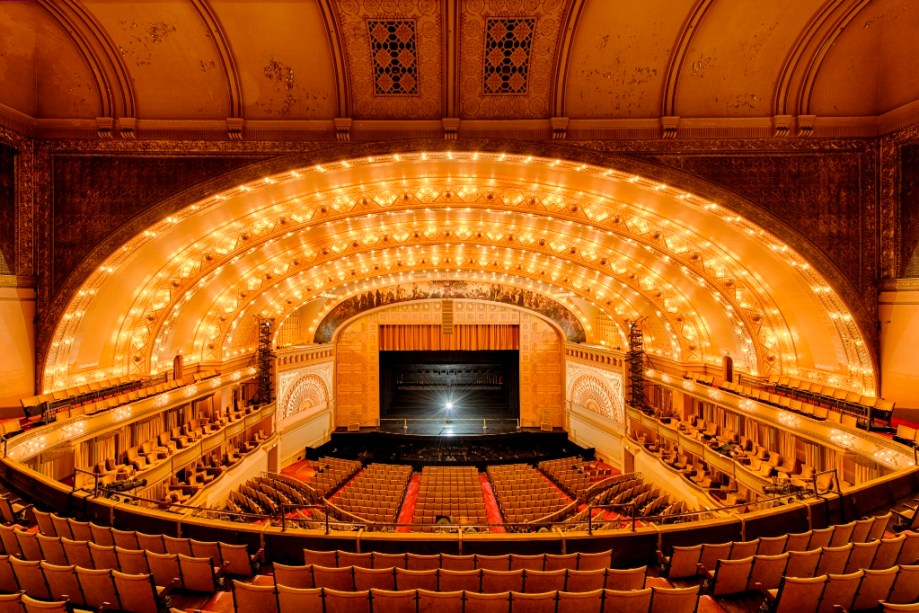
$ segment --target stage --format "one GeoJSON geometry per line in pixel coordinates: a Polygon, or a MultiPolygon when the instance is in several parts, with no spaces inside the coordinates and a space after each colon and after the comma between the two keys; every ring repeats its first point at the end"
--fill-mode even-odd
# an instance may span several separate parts
{"type": "Polygon", "coordinates": [[[338,430],[333,433],[329,442],[316,449],[307,448],[307,458],[316,459],[325,455],[360,460],[365,463],[411,464],[416,471],[427,465],[472,465],[483,471],[487,465],[517,463],[537,463],[541,461],[571,456],[579,456],[589,460],[594,458],[594,450],[583,448],[568,440],[567,432],[559,429],[551,432],[532,428],[500,432],[482,431],[480,423],[478,430],[471,427],[465,433],[458,428],[445,435],[446,426],[441,420],[440,425],[430,424],[425,432],[403,433],[401,427],[394,432],[376,428],[363,428],[359,431],[338,430]]]}

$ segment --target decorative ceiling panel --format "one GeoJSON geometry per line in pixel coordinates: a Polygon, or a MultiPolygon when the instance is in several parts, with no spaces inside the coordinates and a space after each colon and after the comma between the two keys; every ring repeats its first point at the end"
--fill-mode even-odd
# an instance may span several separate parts
{"type": "Polygon", "coordinates": [[[461,3],[461,37],[459,53],[459,75],[460,116],[464,118],[544,118],[550,114],[550,100],[555,72],[555,63],[557,42],[566,3],[560,0],[541,0],[534,2],[491,2],[473,1],[461,3]],[[500,97],[494,94],[515,94],[500,97]]]}
{"type": "Polygon", "coordinates": [[[491,18],[487,20],[485,40],[483,87],[484,94],[525,94],[527,90],[527,81],[531,48],[536,24],[536,18],[507,19],[501,18],[491,18]]]}
{"type": "Polygon", "coordinates": [[[441,118],[442,62],[442,17],[440,3],[421,0],[383,3],[370,0],[353,0],[333,3],[338,13],[343,42],[346,49],[351,91],[352,116],[356,119],[437,119],[441,118]]]}

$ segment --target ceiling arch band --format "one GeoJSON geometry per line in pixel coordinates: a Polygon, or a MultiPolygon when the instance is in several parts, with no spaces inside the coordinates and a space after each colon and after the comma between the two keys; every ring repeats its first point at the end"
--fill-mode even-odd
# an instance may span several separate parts
{"type": "Polygon", "coordinates": [[[149,226],[108,256],[73,295],[54,332],[43,376],[44,388],[52,389],[112,374],[159,372],[180,352],[189,362],[223,360],[249,353],[254,315],[267,313],[280,319],[332,291],[341,300],[370,286],[406,278],[483,280],[491,276],[520,288],[545,287],[549,294],[568,294],[588,327],[588,343],[599,344],[598,321],[621,328],[625,320],[648,315],[646,339],[650,353],[688,362],[720,363],[723,354],[731,355],[740,368],[757,374],[786,373],[865,391],[874,390],[874,370],[866,343],[845,304],[816,269],[774,235],[721,205],[639,175],[575,161],[496,152],[455,151],[415,152],[366,156],[285,170],[212,194],[149,226]]]}

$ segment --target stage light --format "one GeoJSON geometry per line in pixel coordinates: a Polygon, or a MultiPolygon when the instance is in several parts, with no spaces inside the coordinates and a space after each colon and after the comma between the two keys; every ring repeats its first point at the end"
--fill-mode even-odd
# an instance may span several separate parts
{"type": "Polygon", "coordinates": [[[451,401],[447,401],[445,405],[446,410],[452,410],[453,408],[453,402],[451,401]]]}

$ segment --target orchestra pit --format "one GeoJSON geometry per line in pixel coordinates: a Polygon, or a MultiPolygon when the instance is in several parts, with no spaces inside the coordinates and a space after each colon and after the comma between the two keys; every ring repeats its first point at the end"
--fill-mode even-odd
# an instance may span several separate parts
{"type": "Polygon", "coordinates": [[[0,496],[0,612],[75,611],[142,613],[739,613],[919,611],[919,207],[919,4],[908,0],[302,0],[297,2],[14,0],[0,3],[0,496]]]}

